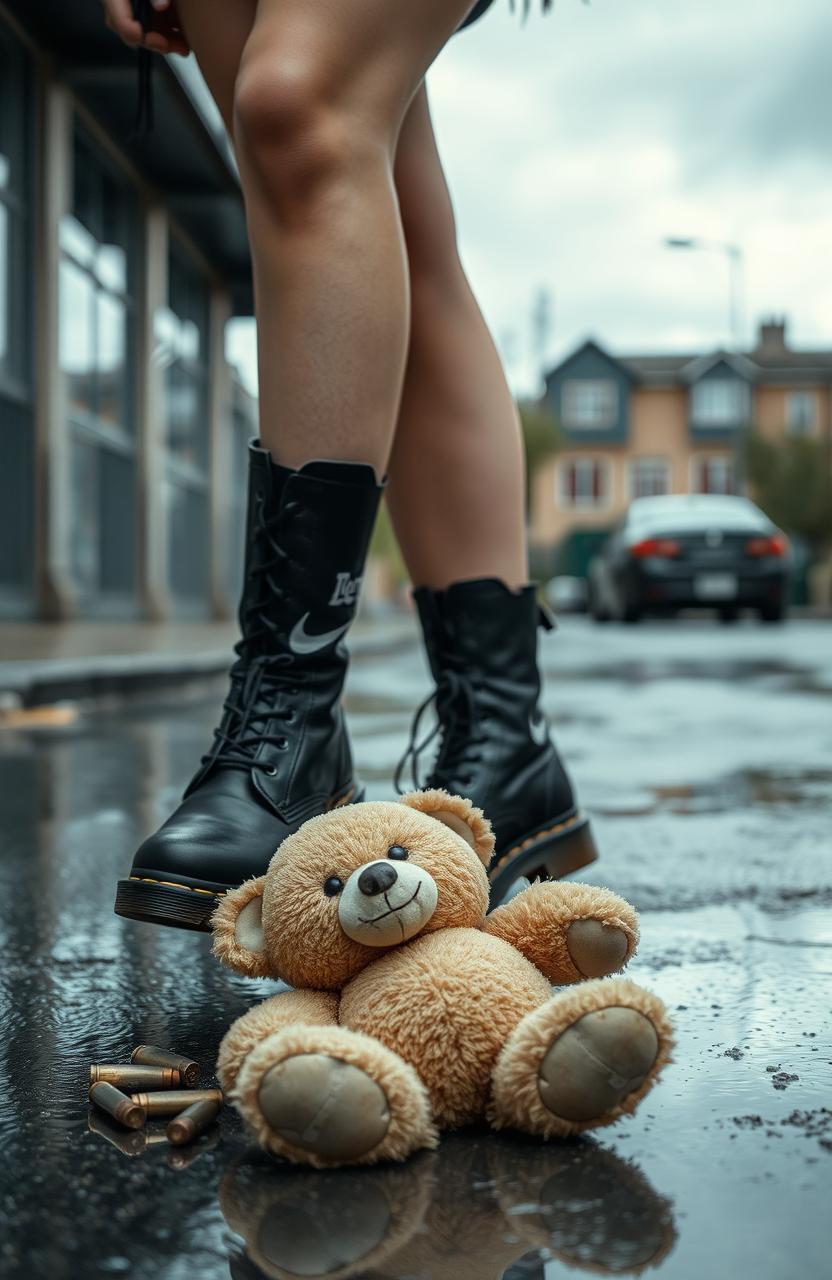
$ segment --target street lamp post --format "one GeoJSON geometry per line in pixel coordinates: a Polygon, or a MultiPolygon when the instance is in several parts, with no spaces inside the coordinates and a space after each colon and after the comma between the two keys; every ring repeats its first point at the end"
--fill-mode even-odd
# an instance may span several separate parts
{"type": "MultiPolygon", "coordinates": [[[[734,351],[739,351],[742,325],[742,308],[741,301],[743,253],[741,247],[733,243],[696,237],[665,237],[665,247],[678,249],[716,251],[725,254],[729,262],[729,300],[731,344],[734,351]]],[[[741,424],[733,433],[733,457],[734,487],[737,492],[744,493],[746,488],[745,475],[744,435],[746,424],[741,424]]]]}

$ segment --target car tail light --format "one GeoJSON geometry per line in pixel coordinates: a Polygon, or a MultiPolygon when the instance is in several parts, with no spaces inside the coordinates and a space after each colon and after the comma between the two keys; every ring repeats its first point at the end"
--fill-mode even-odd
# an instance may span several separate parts
{"type": "Polygon", "coordinates": [[[647,558],[673,558],[679,555],[681,550],[680,544],[676,540],[664,538],[648,538],[634,544],[630,549],[630,555],[638,559],[647,558]]]}
{"type": "Polygon", "coordinates": [[[770,536],[757,537],[749,539],[746,544],[746,554],[753,557],[783,557],[788,554],[789,546],[788,541],[784,535],[778,533],[770,536]]]}

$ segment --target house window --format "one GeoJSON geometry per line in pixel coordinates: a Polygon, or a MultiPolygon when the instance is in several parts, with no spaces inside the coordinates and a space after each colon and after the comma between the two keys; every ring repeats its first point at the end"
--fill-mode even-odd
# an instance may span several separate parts
{"type": "Polygon", "coordinates": [[[734,493],[734,471],[733,460],[727,455],[697,456],[692,459],[691,489],[693,493],[726,495],[734,493]]]}
{"type": "Polygon", "coordinates": [[[660,496],[670,492],[670,466],[668,460],[661,458],[635,458],[630,462],[629,477],[631,498],[660,496]]]}
{"type": "Polygon", "coordinates": [[[692,411],[693,421],[700,426],[717,428],[736,425],[744,421],[748,415],[749,391],[747,384],[737,379],[725,379],[709,378],[696,383],[692,389],[692,411]]]}
{"type": "Polygon", "coordinates": [[[611,379],[596,380],[580,379],[571,379],[564,382],[562,394],[562,422],[569,429],[588,429],[607,428],[614,424],[617,414],[618,390],[616,383],[611,379]]]}
{"type": "Polygon", "coordinates": [[[583,508],[587,509],[598,508],[607,505],[609,498],[609,465],[606,460],[595,458],[582,458],[570,461],[562,461],[558,468],[557,498],[560,506],[567,509],[583,508]]]}
{"type": "Polygon", "coordinates": [[[812,434],[816,421],[817,399],[815,391],[795,390],[786,393],[786,428],[788,433],[792,435],[803,436],[812,434]]]}

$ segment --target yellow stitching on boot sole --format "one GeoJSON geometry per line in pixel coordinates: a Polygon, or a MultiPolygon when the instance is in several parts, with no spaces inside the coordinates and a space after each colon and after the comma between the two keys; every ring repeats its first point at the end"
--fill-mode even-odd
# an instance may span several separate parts
{"type": "Polygon", "coordinates": [[[225,890],[209,890],[195,887],[176,882],[172,882],[145,876],[130,876],[129,880],[135,882],[146,882],[161,885],[195,893],[216,897],[223,896],[229,891],[225,890]]]}
{"type": "Polygon", "coordinates": [[[489,874],[496,870],[502,863],[515,854],[522,852],[542,839],[559,831],[567,830],[583,819],[583,814],[577,814],[564,822],[538,832],[501,854],[490,869],[489,874]]]}

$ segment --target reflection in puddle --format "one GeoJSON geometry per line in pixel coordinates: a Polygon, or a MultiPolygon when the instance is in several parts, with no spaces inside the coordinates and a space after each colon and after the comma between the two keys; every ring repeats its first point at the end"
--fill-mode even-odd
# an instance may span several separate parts
{"type": "Polygon", "coordinates": [[[233,1280],[295,1280],[299,1277],[389,1279],[418,1276],[422,1280],[447,1280],[464,1275],[486,1280],[544,1276],[544,1261],[553,1258],[576,1269],[611,1275],[636,1273],[665,1259],[677,1239],[669,1201],[655,1193],[636,1166],[589,1140],[543,1145],[520,1138],[490,1135],[449,1136],[436,1153],[423,1153],[403,1165],[311,1172],[275,1163],[258,1152],[238,1159],[225,1173],[218,1192],[225,1221],[245,1243],[230,1263],[233,1280]]]}

